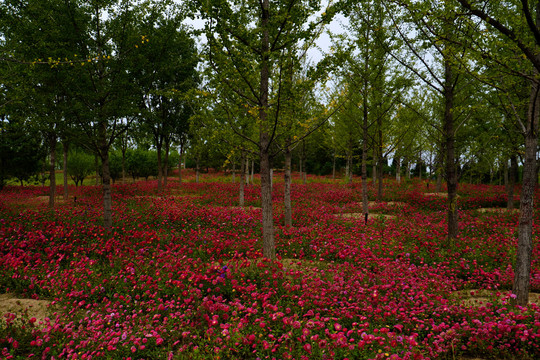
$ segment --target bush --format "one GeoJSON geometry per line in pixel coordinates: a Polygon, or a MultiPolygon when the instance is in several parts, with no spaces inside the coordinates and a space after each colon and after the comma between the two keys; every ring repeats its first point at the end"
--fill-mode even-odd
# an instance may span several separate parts
{"type": "Polygon", "coordinates": [[[67,170],[68,174],[75,183],[76,186],[83,185],[83,180],[95,171],[94,167],[95,165],[94,160],[94,156],[81,151],[74,151],[69,154],[67,162],[67,170]]]}

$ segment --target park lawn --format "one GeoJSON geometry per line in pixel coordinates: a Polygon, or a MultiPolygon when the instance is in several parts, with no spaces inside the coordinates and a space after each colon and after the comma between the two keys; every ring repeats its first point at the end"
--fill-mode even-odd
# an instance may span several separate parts
{"type": "MultiPolygon", "coordinates": [[[[114,229],[107,231],[100,226],[101,189],[90,185],[70,190],[78,199],[52,211],[34,199],[47,194],[47,188],[7,186],[0,194],[0,294],[12,302],[48,301],[47,316],[33,314],[33,308],[44,309],[41,302],[23,312],[20,307],[10,309],[0,325],[0,350],[5,358],[26,358],[31,355],[44,358],[177,359],[345,359],[447,359],[476,357],[482,359],[531,359],[540,358],[540,310],[537,304],[540,288],[539,243],[533,249],[531,305],[519,308],[510,304],[517,229],[517,212],[484,210],[503,207],[505,199],[503,186],[460,185],[460,237],[450,246],[445,246],[445,200],[443,196],[428,196],[425,183],[384,181],[384,202],[370,204],[372,215],[367,222],[354,215],[361,211],[361,186],[355,182],[352,186],[313,176],[305,186],[297,178],[293,185],[294,228],[283,228],[283,184],[277,181],[274,186],[277,262],[261,259],[259,186],[251,185],[246,188],[246,208],[237,208],[238,184],[212,179],[231,179],[222,174],[204,174],[207,181],[195,184],[189,176],[185,184],[170,181],[167,188],[158,194],[155,180],[113,186],[114,229]]],[[[535,215],[534,233],[538,232],[538,214],[535,215]]]]}

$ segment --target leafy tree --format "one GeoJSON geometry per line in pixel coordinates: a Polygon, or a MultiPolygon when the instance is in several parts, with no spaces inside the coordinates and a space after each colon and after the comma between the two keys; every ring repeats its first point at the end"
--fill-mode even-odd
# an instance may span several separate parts
{"type": "Polygon", "coordinates": [[[68,157],[67,163],[68,169],[68,173],[71,178],[75,183],[76,186],[83,185],[84,178],[85,179],[95,171],[94,164],[94,156],[79,150],[77,150],[70,153],[68,157]]]}
{"type": "Polygon", "coordinates": [[[153,144],[157,151],[158,173],[158,189],[167,183],[167,175],[169,151],[174,140],[182,141],[188,128],[187,123],[191,114],[191,109],[185,101],[185,94],[198,83],[196,67],[198,60],[194,42],[182,25],[183,18],[180,11],[165,2],[162,6],[157,6],[151,9],[142,20],[140,31],[150,40],[138,53],[135,58],[136,78],[141,91],[141,117],[140,125],[145,132],[151,135],[153,144]]]}
{"type": "Polygon", "coordinates": [[[498,2],[455,0],[461,6],[460,14],[464,8],[467,12],[467,16],[481,19],[484,26],[483,36],[477,38],[471,47],[483,63],[496,63],[498,68],[528,81],[530,85],[529,107],[526,119],[517,119],[525,141],[525,148],[522,192],[520,202],[518,245],[513,290],[517,297],[516,302],[524,306],[528,303],[532,249],[532,236],[533,202],[537,179],[537,164],[536,155],[538,143],[538,120],[540,113],[540,1],[520,1],[498,2]]]}
{"type": "Polygon", "coordinates": [[[22,184],[36,176],[41,170],[45,155],[44,148],[40,141],[41,139],[38,132],[34,129],[30,128],[25,128],[22,124],[15,120],[8,120],[3,116],[0,123],[0,189],[4,186],[7,179],[12,178],[16,178],[22,184]]]}
{"type": "Polygon", "coordinates": [[[205,21],[205,32],[208,43],[206,53],[210,65],[215,72],[215,76],[239,96],[249,108],[249,113],[257,124],[259,137],[254,142],[259,151],[261,174],[261,194],[263,225],[263,257],[275,259],[275,251],[271,185],[271,171],[272,149],[279,126],[279,90],[271,93],[270,84],[274,89],[281,89],[282,85],[279,78],[272,78],[273,72],[285,52],[299,42],[311,42],[318,34],[317,21],[327,22],[331,17],[332,11],[325,12],[322,19],[310,22],[310,16],[321,10],[321,5],[317,2],[298,0],[267,0],[255,1],[225,0],[209,2],[205,0],[194,0],[193,4],[200,10],[200,15],[205,21]],[[277,111],[272,115],[271,108],[277,111]]]}

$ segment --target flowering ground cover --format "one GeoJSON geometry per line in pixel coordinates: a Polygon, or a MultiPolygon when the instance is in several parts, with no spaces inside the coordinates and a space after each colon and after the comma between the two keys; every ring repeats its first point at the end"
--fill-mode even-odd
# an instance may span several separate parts
{"type": "MultiPolygon", "coordinates": [[[[48,318],[36,320],[31,311],[6,313],[0,321],[0,350],[2,358],[95,359],[457,359],[471,356],[483,359],[536,359],[540,357],[540,311],[535,294],[527,308],[510,305],[518,213],[480,210],[504,206],[506,194],[502,186],[460,185],[460,237],[451,246],[443,247],[445,235],[445,198],[425,195],[425,183],[405,182],[399,186],[390,180],[385,185],[384,202],[371,204],[372,212],[394,217],[370,217],[367,224],[360,218],[335,215],[361,213],[361,187],[357,182],[351,186],[323,178],[310,177],[308,184],[293,183],[294,228],[283,228],[282,182],[274,185],[274,200],[278,262],[261,259],[261,215],[257,184],[246,187],[246,208],[237,208],[238,185],[214,180],[227,178],[217,173],[210,182],[177,184],[170,180],[168,188],[158,195],[155,181],[113,186],[115,228],[106,232],[100,225],[101,188],[89,186],[70,189],[77,198],[52,212],[38,198],[48,191],[40,187],[6,187],[0,194],[0,294],[9,293],[13,297],[51,301],[48,318]]],[[[532,293],[540,292],[539,245],[533,249],[532,293]]]]}

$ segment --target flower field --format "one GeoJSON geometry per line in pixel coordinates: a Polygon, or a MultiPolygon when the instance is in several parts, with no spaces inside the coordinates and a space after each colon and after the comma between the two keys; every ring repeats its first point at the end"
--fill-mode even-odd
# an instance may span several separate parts
{"type": "MultiPolygon", "coordinates": [[[[47,187],[8,187],[0,192],[0,294],[9,293],[19,298],[50,300],[47,318],[37,319],[29,312],[6,313],[0,321],[0,350],[2,358],[85,359],[540,359],[540,309],[537,295],[532,293],[529,307],[510,306],[510,302],[517,235],[518,212],[484,210],[505,207],[505,187],[462,184],[459,189],[460,238],[445,247],[445,197],[426,195],[426,184],[421,182],[385,183],[384,202],[370,204],[372,213],[366,225],[363,217],[345,216],[361,212],[361,184],[346,185],[324,178],[310,177],[307,185],[293,183],[293,228],[283,228],[283,183],[274,183],[274,209],[278,262],[261,259],[261,216],[258,185],[246,186],[246,208],[237,208],[238,186],[219,173],[207,182],[178,184],[171,180],[166,190],[158,194],[155,181],[113,186],[114,227],[109,233],[101,227],[101,188],[90,186],[69,189],[75,197],[51,212],[39,197],[47,194],[47,187]]],[[[534,241],[531,292],[540,293],[539,244],[534,241]]],[[[537,212],[535,219],[535,235],[540,223],[537,212]]]]}

